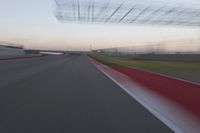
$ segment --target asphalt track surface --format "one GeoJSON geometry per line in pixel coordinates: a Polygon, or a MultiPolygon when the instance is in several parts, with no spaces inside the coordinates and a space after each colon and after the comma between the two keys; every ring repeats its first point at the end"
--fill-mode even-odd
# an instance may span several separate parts
{"type": "Polygon", "coordinates": [[[90,62],[85,55],[77,54],[69,54],[71,55],[55,56],[45,56],[45,57],[22,60],[0,61],[0,132],[3,133],[168,133],[172,131],[159,120],[112,81],[101,72],[93,65],[90,62]]]}

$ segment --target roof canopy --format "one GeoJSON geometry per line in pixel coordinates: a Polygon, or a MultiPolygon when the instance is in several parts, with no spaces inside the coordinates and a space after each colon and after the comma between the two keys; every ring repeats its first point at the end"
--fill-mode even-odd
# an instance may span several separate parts
{"type": "Polygon", "coordinates": [[[61,22],[67,22],[71,21],[84,22],[107,23],[125,23],[130,24],[134,23],[139,24],[150,24],[171,25],[177,25],[196,26],[200,26],[200,6],[198,5],[188,6],[190,5],[171,4],[144,2],[140,2],[133,0],[127,0],[123,1],[115,0],[55,0],[56,4],[56,15],[57,19],[61,22]]]}

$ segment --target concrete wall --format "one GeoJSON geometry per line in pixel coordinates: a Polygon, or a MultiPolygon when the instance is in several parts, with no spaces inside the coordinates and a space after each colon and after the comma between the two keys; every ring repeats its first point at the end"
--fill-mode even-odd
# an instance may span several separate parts
{"type": "Polygon", "coordinates": [[[11,48],[11,47],[0,46],[0,56],[20,56],[25,54],[24,50],[20,48],[13,48],[15,47],[11,48]]]}

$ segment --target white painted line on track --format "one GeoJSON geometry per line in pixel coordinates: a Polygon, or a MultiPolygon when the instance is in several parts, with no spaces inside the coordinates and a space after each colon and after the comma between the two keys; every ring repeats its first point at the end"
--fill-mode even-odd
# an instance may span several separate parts
{"type": "MultiPolygon", "coordinates": [[[[160,96],[152,91],[139,85],[139,84],[135,83],[127,76],[119,72],[118,72],[107,66],[102,64],[98,65],[93,63],[95,67],[105,74],[108,77],[125,91],[132,97],[136,100],[154,115],[175,132],[178,133],[199,133],[200,129],[200,120],[190,113],[186,111],[178,105],[168,99],[164,98],[165,97],[160,96]],[[125,82],[122,80],[126,80],[125,82]]],[[[89,58],[91,61],[96,60],[89,58]]]]}

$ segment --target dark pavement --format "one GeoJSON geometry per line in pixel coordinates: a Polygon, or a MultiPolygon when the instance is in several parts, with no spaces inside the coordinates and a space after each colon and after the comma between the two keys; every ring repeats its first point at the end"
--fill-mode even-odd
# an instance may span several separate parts
{"type": "Polygon", "coordinates": [[[56,56],[51,56],[22,60],[0,61],[0,132],[3,133],[166,133],[173,132],[130,96],[90,63],[86,56],[77,54],[70,54],[72,55],[56,56]]]}

